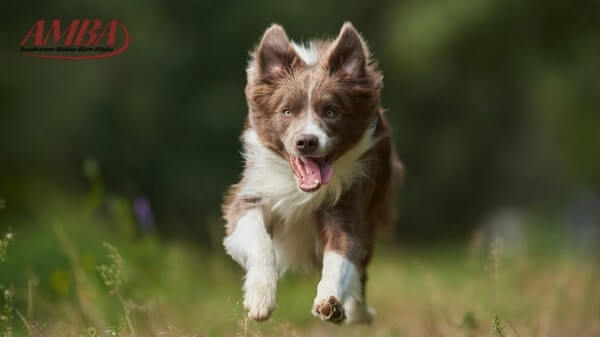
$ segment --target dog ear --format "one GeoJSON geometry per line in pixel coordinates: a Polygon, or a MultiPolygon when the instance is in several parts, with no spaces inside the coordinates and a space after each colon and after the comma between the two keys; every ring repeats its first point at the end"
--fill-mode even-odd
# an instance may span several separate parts
{"type": "Polygon", "coordinates": [[[367,54],[365,44],[361,36],[350,22],[346,22],[342,27],[338,36],[330,48],[327,60],[327,67],[331,73],[342,72],[350,77],[357,78],[363,77],[366,73],[367,54]]]}
{"type": "Polygon", "coordinates": [[[299,59],[290,42],[283,28],[279,25],[273,24],[266,30],[256,51],[255,55],[258,67],[259,76],[259,80],[268,81],[290,72],[293,66],[295,66],[299,59]]]}

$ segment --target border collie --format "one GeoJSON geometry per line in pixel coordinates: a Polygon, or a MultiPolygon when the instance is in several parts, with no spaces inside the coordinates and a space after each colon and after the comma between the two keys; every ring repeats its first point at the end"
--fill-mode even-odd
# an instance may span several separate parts
{"type": "Polygon", "coordinates": [[[289,40],[283,28],[275,24],[268,28],[251,56],[247,71],[246,97],[249,109],[241,137],[245,164],[241,181],[230,188],[225,198],[223,209],[226,226],[225,248],[228,254],[246,270],[243,304],[252,320],[261,321],[268,319],[276,306],[277,279],[288,269],[322,269],[312,310],[312,314],[328,322],[370,323],[374,314],[365,301],[366,268],[372,254],[375,227],[394,221],[394,191],[403,178],[403,167],[395,152],[380,100],[382,77],[363,39],[351,23],[345,23],[334,40],[314,40],[304,45],[289,40]]]}

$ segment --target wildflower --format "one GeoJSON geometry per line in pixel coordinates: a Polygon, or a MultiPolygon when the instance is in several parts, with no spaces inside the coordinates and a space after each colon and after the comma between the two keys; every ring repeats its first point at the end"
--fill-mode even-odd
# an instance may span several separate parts
{"type": "Polygon", "coordinates": [[[151,207],[149,200],[145,197],[142,196],[135,199],[133,207],[135,216],[143,231],[149,231],[153,229],[154,225],[154,219],[151,207]]]}

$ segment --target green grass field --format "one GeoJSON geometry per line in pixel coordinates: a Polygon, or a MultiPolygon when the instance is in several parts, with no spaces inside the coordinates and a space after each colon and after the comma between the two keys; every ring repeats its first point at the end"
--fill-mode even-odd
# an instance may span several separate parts
{"type": "Polygon", "coordinates": [[[0,325],[3,336],[277,336],[551,336],[600,336],[600,287],[598,261],[574,253],[562,245],[554,244],[555,239],[537,240],[517,255],[505,253],[501,239],[487,249],[474,243],[439,246],[420,249],[403,249],[389,242],[380,242],[371,267],[367,294],[369,303],[378,311],[373,326],[336,326],[319,321],[309,314],[319,276],[288,274],[279,283],[277,309],[269,321],[261,324],[247,320],[241,304],[242,270],[223,253],[219,243],[221,232],[216,229],[210,245],[195,245],[173,241],[165,242],[152,233],[140,233],[126,210],[119,212],[119,199],[115,199],[107,212],[90,212],[88,206],[66,201],[50,203],[31,216],[30,223],[6,223],[0,214],[0,224],[5,228],[12,227],[12,239],[4,237],[0,251],[5,259],[0,265],[0,283],[4,288],[0,325]]]}

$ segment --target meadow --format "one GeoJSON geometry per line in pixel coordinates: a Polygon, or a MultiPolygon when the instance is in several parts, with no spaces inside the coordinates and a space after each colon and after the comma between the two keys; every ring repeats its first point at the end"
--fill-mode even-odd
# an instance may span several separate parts
{"type": "Polygon", "coordinates": [[[310,310],[318,280],[317,275],[287,274],[279,283],[277,309],[268,323],[258,323],[248,320],[241,304],[242,270],[225,255],[220,245],[222,230],[216,224],[208,243],[198,244],[175,239],[165,240],[152,229],[138,226],[127,199],[114,197],[98,202],[92,195],[79,199],[55,196],[29,216],[25,223],[6,223],[0,209],[0,222],[6,230],[0,245],[0,282],[3,293],[0,321],[1,336],[54,336],[58,337],[77,336],[291,336],[458,336],[462,337],[499,336],[600,336],[600,289],[598,261],[591,255],[583,255],[563,243],[559,235],[546,230],[530,230],[528,244],[517,252],[509,251],[500,237],[488,244],[476,237],[466,243],[438,244],[430,247],[410,248],[388,240],[380,240],[371,267],[367,295],[369,303],[378,311],[372,326],[337,326],[322,322],[311,316],[310,310]]]}

